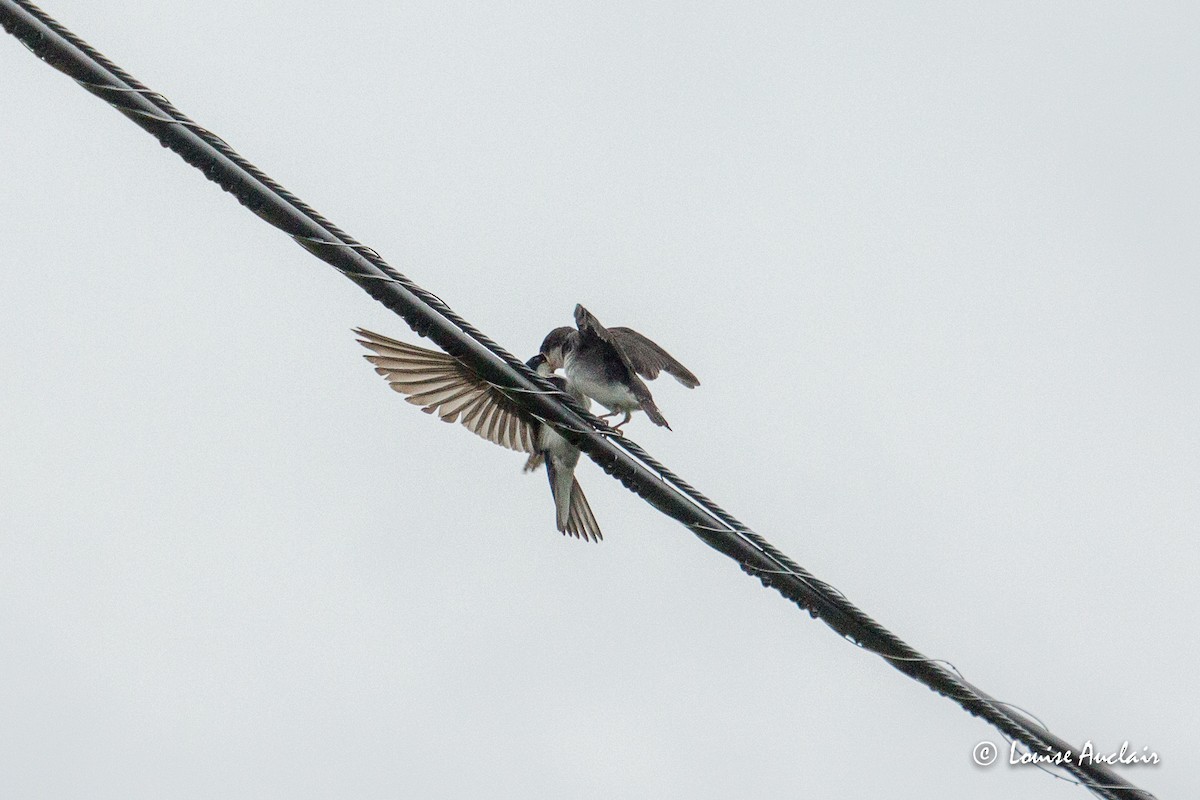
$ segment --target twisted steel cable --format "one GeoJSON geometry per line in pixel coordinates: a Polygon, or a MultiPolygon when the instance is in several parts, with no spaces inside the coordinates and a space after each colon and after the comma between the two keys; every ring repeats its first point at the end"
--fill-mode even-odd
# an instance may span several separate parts
{"type": "MultiPolygon", "coordinates": [[[[820,619],[849,641],[884,658],[889,664],[995,726],[1005,736],[1039,755],[1060,756],[1071,747],[1031,718],[972,686],[953,666],[920,653],[854,605],[836,589],[812,575],[641,448],[580,407],[573,399],[529,370],[525,364],[457,314],[440,299],[391,267],[375,250],[361,244],[234,151],[224,140],[186,117],[163,96],[145,86],[33,4],[24,0],[0,0],[0,24],[39,57],[129,117],[268,223],[280,229],[402,317],[411,328],[475,369],[528,411],[554,426],[605,470],[664,513],[683,523],[705,543],[735,560],[743,570],[820,619]]],[[[1104,766],[1067,761],[1060,766],[1097,796],[1123,800],[1152,798],[1104,766]]]]}

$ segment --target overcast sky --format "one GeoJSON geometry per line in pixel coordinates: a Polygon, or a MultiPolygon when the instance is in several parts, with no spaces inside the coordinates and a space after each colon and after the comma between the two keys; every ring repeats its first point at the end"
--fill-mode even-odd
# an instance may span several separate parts
{"type": "MultiPolygon", "coordinates": [[[[664,377],[652,386],[673,433],[637,416],[627,432],[687,479],[923,652],[950,660],[984,691],[1033,711],[1070,743],[1156,750],[1163,763],[1123,773],[1161,798],[1195,796],[1200,704],[1195,686],[1200,514],[1200,58],[1200,8],[1193,3],[859,4],[528,3],[43,1],[46,10],[522,358],[581,301],[602,320],[646,332],[701,377],[693,392],[664,377]]],[[[418,412],[370,370],[349,330],[358,324],[420,344],[398,318],[244,208],[130,122],[6,37],[0,38],[1,373],[5,376],[0,512],[0,797],[377,798],[1088,797],[1085,791],[1029,768],[973,766],[971,748],[998,733],[813,621],[586,462],[577,471],[606,537],[598,546],[559,536],[544,476],[520,474],[523,458],[418,412]]]]}

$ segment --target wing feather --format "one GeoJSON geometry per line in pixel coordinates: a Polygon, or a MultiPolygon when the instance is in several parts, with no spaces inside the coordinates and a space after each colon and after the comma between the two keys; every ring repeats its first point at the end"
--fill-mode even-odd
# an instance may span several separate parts
{"type": "Polygon", "coordinates": [[[463,408],[469,405],[477,400],[477,395],[473,393],[464,393],[464,395],[454,398],[443,403],[438,413],[442,419],[448,422],[455,422],[459,417],[463,408]]]}
{"type": "Polygon", "coordinates": [[[415,403],[436,407],[440,407],[460,398],[465,394],[476,395],[480,389],[476,387],[460,384],[455,384],[448,386],[439,386],[414,393],[409,398],[415,403]]]}
{"type": "MultiPolygon", "coordinates": [[[[669,425],[655,404],[651,392],[639,375],[639,371],[623,347],[623,337],[614,337],[611,331],[601,324],[598,319],[579,303],[575,308],[575,321],[581,336],[586,340],[591,340],[598,345],[610,349],[625,368],[625,374],[622,379],[639,403],[649,418],[656,424],[670,429],[669,425]]],[[[654,370],[652,375],[657,375],[658,371],[654,370]]]]}
{"type": "Polygon", "coordinates": [[[443,353],[414,346],[358,327],[359,343],[374,353],[364,356],[388,382],[392,389],[404,395],[407,401],[419,406],[427,413],[436,414],[445,422],[459,422],[474,433],[504,447],[528,453],[535,453],[534,422],[506,395],[483,379],[458,359],[443,353]]]}
{"type": "Polygon", "coordinates": [[[650,380],[655,379],[661,371],[666,371],[687,388],[695,388],[700,383],[697,377],[659,345],[638,332],[626,327],[613,327],[608,329],[614,343],[623,354],[630,365],[638,374],[650,380]]]}
{"type": "Polygon", "coordinates": [[[483,413],[479,421],[478,434],[491,441],[496,442],[496,421],[498,416],[496,406],[489,404],[483,413]]]}
{"type": "Polygon", "coordinates": [[[487,407],[486,397],[479,397],[467,410],[463,411],[462,424],[473,432],[478,433],[478,421],[482,413],[487,407]]]}

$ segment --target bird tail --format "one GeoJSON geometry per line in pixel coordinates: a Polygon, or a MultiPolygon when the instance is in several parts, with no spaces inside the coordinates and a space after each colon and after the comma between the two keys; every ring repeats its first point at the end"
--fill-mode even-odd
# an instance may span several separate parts
{"type": "Polygon", "coordinates": [[[566,533],[588,541],[598,542],[602,540],[602,534],[588,502],[578,481],[573,479],[572,483],[571,506],[567,529],[566,533]]]}
{"type": "Polygon", "coordinates": [[[556,527],[562,533],[588,541],[599,541],[603,538],[600,529],[581,488],[574,476],[573,470],[565,469],[552,458],[546,458],[545,463],[548,477],[556,509],[556,527]]]}
{"type": "Polygon", "coordinates": [[[570,518],[570,510],[572,495],[573,471],[565,469],[552,458],[548,458],[544,460],[556,511],[556,519],[557,529],[561,532],[566,532],[570,518]]]}

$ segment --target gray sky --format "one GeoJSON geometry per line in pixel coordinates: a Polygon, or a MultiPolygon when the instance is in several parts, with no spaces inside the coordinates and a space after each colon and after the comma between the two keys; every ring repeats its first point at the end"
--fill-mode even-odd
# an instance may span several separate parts
{"type": "MultiPolygon", "coordinates": [[[[1200,348],[1194,320],[1200,295],[1199,12],[1194,4],[569,4],[353,3],[117,3],[47,0],[45,9],[522,357],[582,301],[608,325],[629,325],[655,338],[702,378],[694,392],[662,379],[652,387],[674,433],[637,418],[628,431],[655,455],[926,654],[948,659],[984,690],[1033,711],[1070,742],[1155,749],[1164,763],[1124,773],[1163,798],[1196,793],[1195,572],[1200,560],[1200,348]]],[[[996,732],[810,620],[585,462],[578,471],[607,539],[591,546],[558,535],[544,477],[520,474],[522,459],[404,404],[366,365],[348,329],[359,324],[417,343],[400,320],[247,211],[139,129],[5,37],[0,43],[0,203],[7,267],[0,271],[0,369],[7,378],[0,488],[0,789],[3,797],[862,797],[1082,798],[1084,791],[1027,768],[972,766],[971,748],[996,732]]]]}

